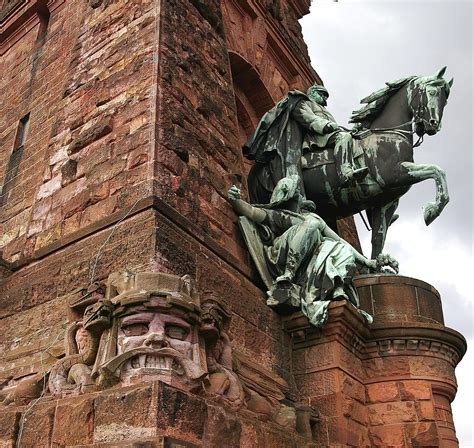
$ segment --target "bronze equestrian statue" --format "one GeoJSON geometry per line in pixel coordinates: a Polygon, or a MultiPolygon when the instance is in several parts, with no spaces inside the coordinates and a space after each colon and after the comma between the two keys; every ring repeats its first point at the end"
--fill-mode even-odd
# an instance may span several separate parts
{"type": "Polygon", "coordinates": [[[267,204],[279,179],[297,174],[302,178],[301,193],[317,204],[319,214],[329,223],[365,210],[372,228],[372,258],[376,258],[382,252],[388,228],[397,218],[395,214],[399,199],[412,185],[427,179],[434,179],[436,186],[436,199],[424,206],[424,218],[427,225],[439,216],[449,200],[445,172],[436,165],[416,164],[413,159],[413,149],[420,144],[425,134],[434,135],[440,130],[443,113],[453,82],[444,80],[445,67],[433,76],[412,76],[388,83],[385,87],[373,93],[361,101],[365,106],[351,115],[351,122],[356,125],[350,131],[339,126],[325,108],[326,91],[319,86],[310,88],[307,94],[293,90],[261,119],[258,127],[243,149],[247,158],[255,161],[248,178],[249,193],[252,203],[267,204]],[[418,143],[414,143],[415,132],[419,137],[418,143]]]}

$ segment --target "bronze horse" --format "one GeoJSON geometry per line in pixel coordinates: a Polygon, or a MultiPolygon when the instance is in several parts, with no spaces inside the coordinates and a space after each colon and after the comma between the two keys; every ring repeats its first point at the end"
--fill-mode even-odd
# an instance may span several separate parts
{"type": "MultiPolygon", "coordinates": [[[[356,167],[368,167],[369,173],[362,181],[346,186],[341,186],[336,172],[332,149],[305,153],[302,158],[303,182],[307,199],[313,200],[317,205],[318,213],[328,222],[366,210],[367,216],[372,227],[372,259],[382,252],[388,228],[398,216],[394,214],[400,197],[406,193],[412,185],[428,179],[434,179],[436,186],[436,199],[424,206],[424,218],[427,225],[439,216],[449,200],[445,172],[436,165],[418,164],[413,162],[414,133],[418,134],[421,142],[424,134],[433,135],[440,131],[443,112],[454,80],[448,82],[443,78],[446,68],[442,68],[436,75],[424,77],[413,76],[390,83],[361,101],[367,105],[352,114],[351,122],[356,124],[353,133],[354,154],[356,167]]],[[[270,166],[256,163],[252,168],[249,177],[249,188],[259,191],[258,180],[270,166]]]]}

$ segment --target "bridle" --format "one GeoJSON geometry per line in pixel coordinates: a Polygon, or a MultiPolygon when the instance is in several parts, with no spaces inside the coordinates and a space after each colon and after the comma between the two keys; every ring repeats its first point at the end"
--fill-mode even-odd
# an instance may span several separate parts
{"type": "MultiPolygon", "coordinates": [[[[413,115],[412,121],[416,126],[418,123],[422,123],[430,126],[430,122],[424,118],[424,113],[428,110],[428,106],[423,101],[423,94],[422,89],[418,87],[415,91],[414,95],[410,95],[411,99],[409,105],[412,111],[413,115]],[[415,108],[414,100],[417,99],[417,105],[415,108]]],[[[423,141],[424,136],[425,132],[419,137],[417,142],[413,146],[413,148],[420,146],[423,141]]],[[[412,88],[411,86],[412,80],[408,88],[412,88]]]]}
{"type": "MultiPolygon", "coordinates": [[[[430,125],[429,121],[424,118],[424,115],[428,108],[427,104],[423,103],[423,93],[421,88],[414,88],[414,94],[409,93],[410,99],[409,106],[413,115],[412,119],[404,123],[392,127],[382,128],[373,128],[368,130],[374,133],[385,132],[393,132],[406,138],[415,134],[416,132],[413,128],[413,124],[423,123],[424,124],[430,125]],[[408,125],[412,125],[412,130],[410,131],[402,129],[408,125]]],[[[413,149],[419,146],[424,142],[424,132],[413,145],[413,149]]],[[[413,81],[410,81],[408,88],[411,90],[413,81]]]]}

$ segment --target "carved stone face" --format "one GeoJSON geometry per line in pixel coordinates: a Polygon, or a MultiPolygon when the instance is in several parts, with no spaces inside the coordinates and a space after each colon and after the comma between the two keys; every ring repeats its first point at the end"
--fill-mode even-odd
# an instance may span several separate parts
{"type": "Polygon", "coordinates": [[[175,314],[140,310],[135,313],[123,317],[119,320],[117,339],[117,355],[125,358],[120,370],[120,381],[124,384],[150,380],[161,380],[169,384],[189,383],[202,377],[205,373],[199,363],[196,325],[175,314]]]}
{"type": "Polygon", "coordinates": [[[124,353],[137,348],[143,347],[155,349],[157,354],[140,354],[130,359],[128,368],[132,370],[149,367],[165,371],[170,370],[172,365],[173,359],[164,355],[159,355],[161,349],[169,347],[177,351],[187,358],[192,359],[192,330],[191,325],[181,318],[170,315],[146,312],[142,312],[137,314],[125,317],[121,321],[118,334],[118,353],[124,353]]]}

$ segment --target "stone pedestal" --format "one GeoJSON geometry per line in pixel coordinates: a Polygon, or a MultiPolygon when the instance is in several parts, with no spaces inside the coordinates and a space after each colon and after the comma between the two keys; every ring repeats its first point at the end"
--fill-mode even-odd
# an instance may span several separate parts
{"type": "Polygon", "coordinates": [[[285,327],[292,336],[292,366],[300,402],[311,406],[320,412],[320,422],[313,427],[314,438],[321,445],[340,444],[350,446],[458,446],[450,404],[456,395],[456,382],[454,369],[466,350],[466,342],[459,333],[444,326],[441,302],[438,292],[425,282],[401,276],[359,276],[354,282],[359,292],[362,308],[374,316],[374,322],[369,327],[355,308],[343,301],[331,305],[328,323],[322,331],[310,327],[306,319],[299,313],[285,319],[285,327]]]}

